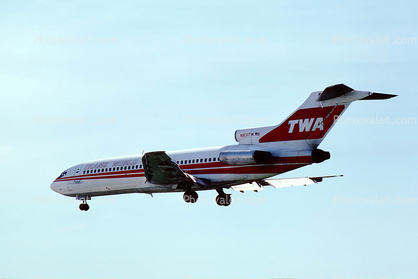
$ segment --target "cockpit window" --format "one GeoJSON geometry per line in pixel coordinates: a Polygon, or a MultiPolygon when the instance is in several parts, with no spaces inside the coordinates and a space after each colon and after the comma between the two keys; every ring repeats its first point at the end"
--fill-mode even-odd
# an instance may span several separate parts
{"type": "Polygon", "coordinates": [[[58,178],[60,178],[64,177],[67,173],[67,171],[63,171],[65,172],[62,172],[58,178]]]}

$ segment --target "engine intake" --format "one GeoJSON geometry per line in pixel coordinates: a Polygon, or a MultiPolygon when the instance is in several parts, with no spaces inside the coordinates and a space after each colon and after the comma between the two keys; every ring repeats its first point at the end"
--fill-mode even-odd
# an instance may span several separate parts
{"type": "Polygon", "coordinates": [[[272,155],[271,152],[255,150],[247,150],[243,151],[225,151],[221,152],[219,158],[221,163],[229,165],[242,165],[259,164],[263,164],[270,163],[272,159],[272,155]]]}

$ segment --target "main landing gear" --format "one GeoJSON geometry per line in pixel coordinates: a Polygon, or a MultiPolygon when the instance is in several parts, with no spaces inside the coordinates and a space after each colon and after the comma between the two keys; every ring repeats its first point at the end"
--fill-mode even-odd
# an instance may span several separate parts
{"type": "Polygon", "coordinates": [[[187,203],[196,203],[198,199],[198,195],[195,191],[191,190],[186,190],[183,196],[184,201],[187,203]]]}
{"type": "Polygon", "coordinates": [[[231,194],[225,194],[222,188],[218,189],[215,190],[218,192],[218,196],[216,198],[216,203],[220,206],[228,206],[230,205],[232,201],[231,194]]]}
{"type": "MultiPolygon", "coordinates": [[[[218,195],[216,198],[216,203],[220,206],[228,206],[230,205],[232,201],[231,194],[225,194],[222,188],[216,189],[217,193],[218,191],[218,195]]],[[[183,200],[187,203],[196,203],[198,199],[198,194],[194,191],[190,189],[189,189],[185,191],[183,195],[183,200]]]]}
{"type": "MultiPolygon", "coordinates": [[[[216,204],[220,206],[229,206],[232,202],[231,194],[225,194],[224,190],[221,188],[215,190],[219,193],[216,197],[216,204]]],[[[190,189],[185,191],[183,195],[183,200],[188,203],[193,203],[197,202],[198,197],[199,197],[197,193],[190,189]]],[[[82,205],[83,204],[80,204],[80,210],[82,205]]]]}
{"type": "Polygon", "coordinates": [[[79,206],[79,209],[82,211],[88,211],[90,207],[89,206],[87,203],[87,200],[91,200],[91,197],[88,196],[84,197],[78,197],[77,195],[76,199],[79,200],[83,201],[82,202],[79,206]]]}

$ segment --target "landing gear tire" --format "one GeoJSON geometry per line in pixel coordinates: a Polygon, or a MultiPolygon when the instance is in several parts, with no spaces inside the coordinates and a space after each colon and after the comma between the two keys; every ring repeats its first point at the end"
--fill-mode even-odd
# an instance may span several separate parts
{"type": "Polygon", "coordinates": [[[89,209],[89,205],[87,203],[83,203],[79,205],[79,209],[82,211],[88,211],[89,209]]]}
{"type": "Polygon", "coordinates": [[[198,199],[198,195],[195,191],[189,190],[185,192],[183,196],[183,200],[187,203],[196,203],[198,199]]]}
{"type": "Polygon", "coordinates": [[[221,194],[216,197],[216,203],[220,206],[229,206],[232,202],[231,194],[227,194],[221,195],[221,194]]]}

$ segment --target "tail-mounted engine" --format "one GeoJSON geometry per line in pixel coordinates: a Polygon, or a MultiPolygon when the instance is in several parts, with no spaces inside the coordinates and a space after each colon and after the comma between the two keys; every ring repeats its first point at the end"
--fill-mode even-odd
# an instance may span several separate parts
{"type": "Polygon", "coordinates": [[[271,152],[255,150],[245,150],[243,151],[225,151],[221,152],[219,158],[221,163],[229,165],[240,165],[261,164],[266,164],[271,162],[272,156],[271,152]]]}
{"type": "Polygon", "coordinates": [[[330,152],[324,151],[320,149],[314,149],[311,154],[312,160],[315,163],[320,163],[326,160],[330,159],[330,152]]]}

